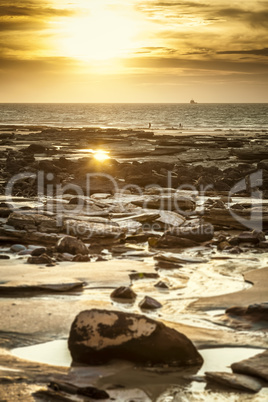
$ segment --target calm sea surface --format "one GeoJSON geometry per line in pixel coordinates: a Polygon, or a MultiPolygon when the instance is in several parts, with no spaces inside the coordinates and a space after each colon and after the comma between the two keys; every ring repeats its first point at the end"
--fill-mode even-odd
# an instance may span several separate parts
{"type": "Polygon", "coordinates": [[[79,104],[0,104],[0,125],[14,124],[15,125],[40,125],[74,127],[92,126],[103,127],[134,128],[148,128],[148,124],[151,123],[152,130],[176,128],[181,124],[184,130],[197,131],[213,131],[218,129],[225,130],[268,130],[268,104],[98,104],[79,104]]]}

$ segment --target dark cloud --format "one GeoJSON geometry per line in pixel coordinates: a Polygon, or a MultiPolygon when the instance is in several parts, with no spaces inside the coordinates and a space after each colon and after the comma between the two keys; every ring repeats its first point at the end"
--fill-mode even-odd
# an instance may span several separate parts
{"type": "Polygon", "coordinates": [[[39,58],[28,60],[24,60],[17,58],[6,57],[0,54],[0,71],[17,72],[30,74],[33,72],[55,72],[59,73],[64,70],[71,70],[69,69],[78,65],[78,63],[73,59],[62,57],[53,57],[39,58]]]}
{"type": "Polygon", "coordinates": [[[137,52],[133,52],[136,54],[150,54],[156,52],[160,52],[163,54],[173,54],[177,52],[177,49],[170,48],[164,47],[160,47],[154,46],[156,47],[151,46],[153,47],[144,47],[140,48],[137,52]]]}
{"type": "Polygon", "coordinates": [[[207,7],[208,5],[209,4],[202,3],[190,2],[186,1],[180,2],[174,1],[176,2],[158,2],[153,5],[156,7],[172,7],[181,6],[185,7],[198,8],[207,7]]]}
{"type": "Polygon", "coordinates": [[[4,6],[0,6],[0,17],[38,17],[42,16],[42,17],[65,16],[69,16],[73,14],[73,11],[65,9],[58,9],[46,7],[25,6],[5,5],[4,6]]]}
{"type": "Polygon", "coordinates": [[[46,22],[34,20],[29,23],[30,22],[26,20],[22,20],[13,19],[9,20],[0,20],[0,32],[19,31],[25,32],[35,30],[41,30],[47,26],[46,22]]]}
{"type": "Polygon", "coordinates": [[[257,73],[267,71],[268,67],[268,63],[260,63],[252,61],[246,63],[238,61],[226,60],[215,60],[211,59],[203,60],[197,60],[199,59],[191,60],[182,58],[154,57],[147,57],[145,58],[136,58],[130,59],[125,61],[126,67],[152,69],[150,68],[159,69],[190,69],[199,70],[232,72],[249,73],[257,73]]]}
{"type": "Polygon", "coordinates": [[[262,48],[264,49],[259,49],[245,50],[227,51],[222,51],[216,53],[218,54],[244,54],[260,56],[264,56],[268,57],[268,48],[262,48]]]}

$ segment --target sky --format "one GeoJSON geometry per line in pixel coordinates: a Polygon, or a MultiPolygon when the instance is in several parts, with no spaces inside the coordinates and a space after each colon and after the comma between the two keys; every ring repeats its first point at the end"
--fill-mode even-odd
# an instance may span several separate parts
{"type": "Polygon", "coordinates": [[[192,98],[199,103],[268,102],[268,0],[246,0],[242,1],[210,0],[168,1],[142,0],[0,0],[0,102],[133,102],[188,103],[192,98]]]}

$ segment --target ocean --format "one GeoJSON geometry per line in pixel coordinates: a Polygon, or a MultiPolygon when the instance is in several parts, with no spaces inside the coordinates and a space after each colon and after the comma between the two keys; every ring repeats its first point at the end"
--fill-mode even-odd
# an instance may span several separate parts
{"type": "Polygon", "coordinates": [[[110,104],[90,103],[72,104],[68,103],[54,104],[6,104],[0,104],[0,125],[38,125],[72,127],[86,127],[90,126],[106,128],[112,127],[123,128],[143,129],[148,128],[151,122],[151,130],[158,130],[179,129],[182,125],[183,130],[196,131],[234,130],[237,131],[242,130],[255,131],[268,130],[268,104],[189,104],[110,104]]]}

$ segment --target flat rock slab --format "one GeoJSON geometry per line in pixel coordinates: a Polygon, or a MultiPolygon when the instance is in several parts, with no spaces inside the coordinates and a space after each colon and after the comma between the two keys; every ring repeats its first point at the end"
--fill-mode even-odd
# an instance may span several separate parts
{"type": "Polygon", "coordinates": [[[264,352],[257,355],[253,357],[231,365],[232,370],[236,373],[239,373],[248,375],[252,375],[268,381],[268,350],[264,352]]]}
{"type": "Polygon", "coordinates": [[[9,282],[6,284],[0,285],[0,292],[3,294],[15,292],[26,292],[30,291],[34,292],[38,291],[53,292],[65,292],[73,290],[78,288],[82,288],[84,283],[82,281],[72,282],[66,282],[62,281],[62,283],[48,283],[44,284],[38,283],[29,283],[25,284],[22,282],[9,282]]]}
{"type": "Polygon", "coordinates": [[[215,382],[225,386],[237,389],[244,391],[254,392],[255,393],[260,391],[262,387],[262,384],[256,379],[252,377],[245,375],[241,374],[237,374],[222,372],[205,372],[206,379],[209,381],[215,382]]]}
{"type": "Polygon", "coordinates": [[[81,283],[85,282],[89,287],[109,287],[128,286],[130,283],[130,275],[133,271],[149,273],[155,273],[153,264],[130,260],[119,260],[95,262],[76,263],[70,262],[65,262],[53,267],[43,267],[40,270],[40,266],[14,261],[13,262],[2,260],[0,269],[1,286],[5,288],[11,287],[15,290],[16,287],[26,286],[31,287],[36,286],[43,287],[53,284],[54,287],[63,285],[69,283],[81,283]],[[17,278],[24,278],[19,280],[17,278]]]}

